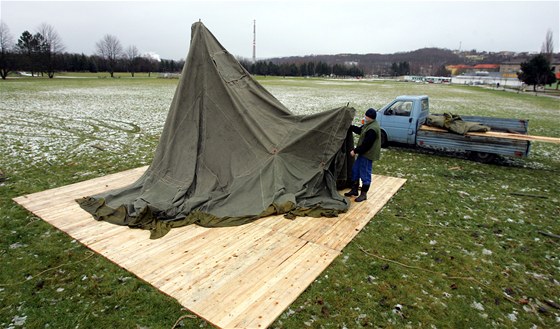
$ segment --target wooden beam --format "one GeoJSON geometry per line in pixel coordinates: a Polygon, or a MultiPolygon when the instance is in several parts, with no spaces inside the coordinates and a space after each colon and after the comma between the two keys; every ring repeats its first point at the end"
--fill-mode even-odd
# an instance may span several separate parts
{"type": "MultiPolygon", "coordinates": [[[[560,138],[532,135],[520,134],[503,132],[493,131],[486,132],[468,132],[465,136],[474,136],[491,137],[509,139],[518,140],[533,141],[546,142],[551,143],[560,144],[560,138]]],[[[449,133],[449,131],[445,129],[424,125],[419,129],[427,131],[440,132],[449,133]]]]}

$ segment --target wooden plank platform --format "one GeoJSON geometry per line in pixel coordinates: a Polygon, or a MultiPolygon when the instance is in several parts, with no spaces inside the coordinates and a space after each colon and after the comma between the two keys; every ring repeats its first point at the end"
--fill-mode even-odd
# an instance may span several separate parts
{"type": "MultiPolygon", "coordinates": [[[[544,142],[560,144],[560,138],[543,136],[531,135],[515,133],[511,133],[495,131],[490,131],[486,132],[467,132],[465,136],[474,136],[491,137],[507,139],[544,142]]],[[[420,128],[421,130],[437,132],[448,132],[448,130],[442,128],[434,127],[426,125],[422,125],[420,128]]]]}
{"type": "Polygon", "coordinates": [[[13,200],[38,216],[82,243],[180,302],[186,308],[219,328],[266,328],[307,288],[398,190],[406,180],[397,178],[374,175],[367,202],[353,203],[349,211],[335,218],[314,218],[302,217],[292,220],[279,216],[270,216],[242,226],[221,228],[205,228],[193,225],[173,229],[165,237],[155,240],[149,240],[149,232],[97,221],[79,207],[74,199],[126,186],[137,180],[148,167],[143,167],[87,181],[19,197],[13,200]]]}

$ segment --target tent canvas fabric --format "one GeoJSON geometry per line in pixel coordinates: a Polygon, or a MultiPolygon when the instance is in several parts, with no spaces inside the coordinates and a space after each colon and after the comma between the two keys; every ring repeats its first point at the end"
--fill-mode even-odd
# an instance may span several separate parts
{"type": "Polygon", "coordinates": [[[470,132],[487,132],[491,130],[489,126],[476,122],[465,121],[458,115],[451,113],[447,112],[442,114],[430,114],[426,121],[426,125],[446,129],[449,131],[457,134],[464,135],[470,132]]]}
{"type": "Polygon", "coordinates": [[[271,94],[261,86],[219,42],[201,22],[192,25],[190,49],[152,162],[145,174],[130,186],[103,194],[76,200],[82,208],[92,214],[95,219],[136,228],[150,229],[152,238],[162,237],[173,227],[194,224],[210,227],[240,225],[264,216],[283,213],[286,217],[305,216],[334,216],[349,209],[349,201],[337,192],[337,183],[344,184],[348,181],[352,160],[347,153],[353,142],[349,129],[356,111],[346,106],[310,115],[294,115],[271,94]]]}

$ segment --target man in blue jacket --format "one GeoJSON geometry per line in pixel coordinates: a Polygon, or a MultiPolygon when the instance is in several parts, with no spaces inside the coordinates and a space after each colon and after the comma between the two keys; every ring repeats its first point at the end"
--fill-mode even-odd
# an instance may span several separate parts
{"type": "Polygon", "coordinates": [[[357,157],[352,168],[352,190],[344,194],[346,196],[358,196],[354,201],[361,202],[367,199],[367,193],[370,187],[373,162],[380,159],[381,139],[380,127],[376,119],[377,113],[375,109],[371,108],[365,112],[364,124],[360,127],[353,125],[350,128],[352,132],[360,135],[356,148],[350,151],[351,157],[357,157]],[[360,179],[362,183],[361,193],[358,192],[360,179]]]}

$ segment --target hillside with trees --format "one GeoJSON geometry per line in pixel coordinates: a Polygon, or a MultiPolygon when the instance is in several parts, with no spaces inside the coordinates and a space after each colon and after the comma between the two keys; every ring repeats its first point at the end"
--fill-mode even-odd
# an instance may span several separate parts
{"type": "Polygon", "coordinates": [[[423,48],[414,51],[389,54],[352,54],[318,55],[284,57],[267,59],[267,62],[277,65],[294,64],[298,66],[310,63],[323,63],[329,66],[340,65],[346,67],[354,67],[359,70],[365,75],[384,76],[418,75],[431,76],[429,75],[449,76],[449,72],[444,69],[446,65],[466,64],[471,65],[493,63],[516,62],[520,63],[528,60],[532,56],[527,53],[499,52],[479,52],[475,50],[459,52],[440,48],[423,48]]]}

